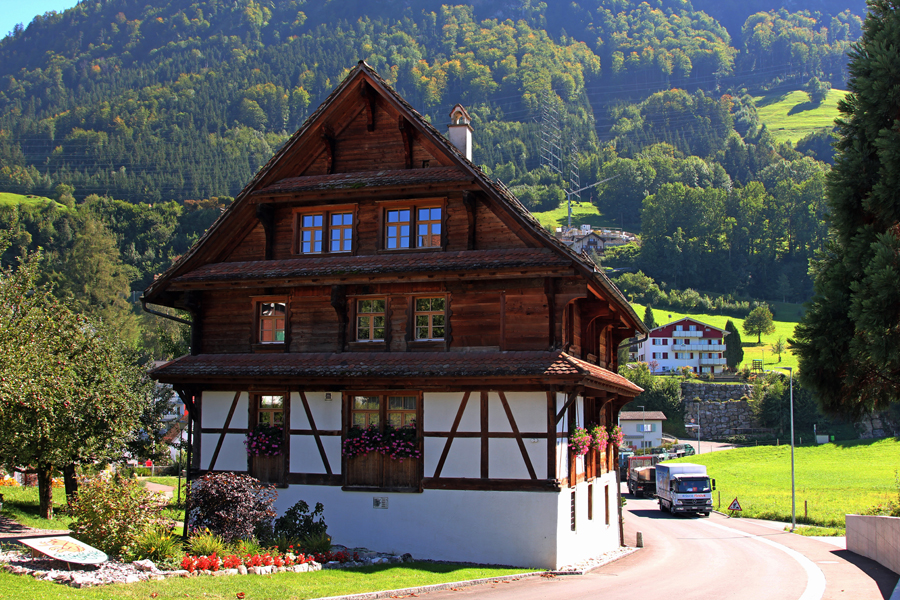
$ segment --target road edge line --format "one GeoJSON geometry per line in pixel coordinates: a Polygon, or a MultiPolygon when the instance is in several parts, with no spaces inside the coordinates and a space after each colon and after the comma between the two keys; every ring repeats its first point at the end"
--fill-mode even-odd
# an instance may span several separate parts
{"type": "Polygon", "coordinates": [[[766,538],[745,532],[713,522],[703,521],[705,524],[753,539],[781,550],[796,560],[804,569],[807,573],[808,578],[805,591],[798,600],[820,600],[824,596],[826,585],[826,579],[821,569],[810,559],[801,553],[784,545],[766,538]]]}

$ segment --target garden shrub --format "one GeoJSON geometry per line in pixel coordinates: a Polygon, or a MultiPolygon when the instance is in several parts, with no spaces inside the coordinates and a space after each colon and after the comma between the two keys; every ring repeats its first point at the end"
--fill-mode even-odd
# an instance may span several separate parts
{"type": "Polygon", "coordinates": [[[275,521],[273,531],[274,537],[301,540],[312,536],[323,535],[327,532],[327,527],[322,516],[325,507],[320,503],[316,503],[314,510],[310,514],[308,505],[305,501],[300,500],[275,521]]]}
{"type": "Polygon", "coordinates": [[[305,554],[323,554],[329,552],[332,546],[331,541],[331,537],[323,531],[321,532],[312,534],[304,537],[299,540],[299,547],[305,554]]]}
{"type": "Polygon", "coordinates": [[[142,560],[147,559],[152,560],[160,569],[171,570],[178,568],[179,562],[183,555],[182,542],[181,537],[173,534],[169,528],[154,526],[147,529],[137,537],[127,551],[127,560],[142,560]]]}
{"type": "Polygon", "coordinates": [[[167,502],[164,498],[149,491],[139,485],[137,480],[115,476],[101,476],[80,478],[78,493],[70,501],[68,510],[72,520],[69,527],[74,537],[112,556],[118,556],[152,525],[167,502]]]}
{"type": "Polygon", "coordinates": [[[191,536],[188,541],[188,550],[191,554],[199,556],[206,556],[214,554],[221,555],[226,554],[228,549],[225,540],[221,537],[207,530],[201,533],[197,533],[191,536]]]}
{"type": "Polygon", "coordinates": [[[220,536],[227,542],[251,538],[258,528],[271,530],[271,520],[276,514],[272,506],[278,494],[272,484],[264,484],[250,476],[231,473],[209,473],[193,483],[191,489],[190,532],[205,529],[220,536]]]}

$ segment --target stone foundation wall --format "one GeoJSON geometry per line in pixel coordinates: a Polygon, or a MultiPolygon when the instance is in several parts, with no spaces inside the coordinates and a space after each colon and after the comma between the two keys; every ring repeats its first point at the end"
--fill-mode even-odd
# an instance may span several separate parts
{"type": "MultiPolygon", "coordinates": [[[[699,398],[699,416],[700,434],[703,439],[719,438],[736,434],[749,429],[759,428],[760,424],[755,419],[748,402],[739,398],[750,395],[752,386],[746,384],[732,385],[705,383],[686,383],[682,384],[682,396],[685,407],[685,426],[698,421],[698,404],[696,400],[699,398]]],[[[688,434],[696,433],[696,429],[688,428],[688,434]]]]}
{"type": "Polygon", "coordinates": [[[745,396],[750,397],[752,390],[752,385],[748,384],[728,385],[724,384],[684,382],[681,385],[682,398],[686,401],[695,401],[698,396],[700,400],[706,402],[720,402],[732,400],[739,400],[745,396]]]}

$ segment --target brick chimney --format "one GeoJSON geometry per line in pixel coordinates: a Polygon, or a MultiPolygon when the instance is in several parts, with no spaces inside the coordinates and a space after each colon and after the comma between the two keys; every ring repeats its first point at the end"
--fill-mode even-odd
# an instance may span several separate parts
{"type": "Polygon", "coordinates": [[[472,161],[472,136],[473,130],[471,126],[471,117],[461,104],[457,104],[453,108],[450,113],[451,122],[448,126],[448,137],[451,143],[458,148],[468,160],[472,161]]]}

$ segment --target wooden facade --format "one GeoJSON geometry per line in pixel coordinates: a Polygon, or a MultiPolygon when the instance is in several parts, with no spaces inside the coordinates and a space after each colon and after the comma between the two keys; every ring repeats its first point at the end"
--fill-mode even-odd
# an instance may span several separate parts
{"type": "Polygon", "coordinates": [[[568,449],[568,434],[575,425],[614,425],[619,409],[642,390],[616,374],[618,347],[623,340],[647,330],[619,292],[595,266],[547,234],[515,197],[472,164],[364,63],[360,63],[242,192],[198,243],[145,291],[144,302],[188,310],[192,324],[191,354],[159,367],[152,375],[178,389],[191,413],[191,476],[210,471],[243,471],[281,486],[286,509],[293,498],[322,499],[355,514],[368,509],[369,517],[329,518],[330,529],[342,543],[403,548],[421,557],[482,561],[443,521],[514,538],[506,558],[495,552],[489,562],[557,566],[619,543],[620,529],[608,517],[617,492],[614,449],[577,458],[568,449]],[[377,453],[349,457],[341,450],[350,433],[366,423],[389,432],[388,424],[413,428],[418,456],[401,460],[377,453]],[[283,427],[283,452],[273,458],[247,455],[242,440],[260,422],[283,427]],[[390,500],[403,508],[400,516],[381,510],[390,500]],[[417,527],[397,534],[398,524],[414,521],[417,527]],[[527,551],[516,547],[538,539],[545,540],[527,551]]]}

